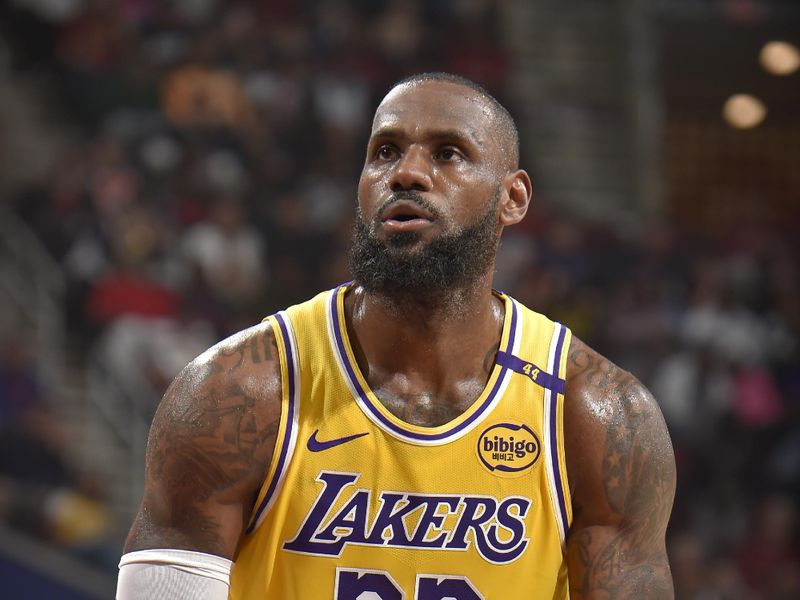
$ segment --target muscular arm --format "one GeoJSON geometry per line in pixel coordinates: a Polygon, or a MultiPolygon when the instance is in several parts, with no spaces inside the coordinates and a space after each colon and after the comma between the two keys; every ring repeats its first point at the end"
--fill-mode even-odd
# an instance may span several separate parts
{"type": "Polygon", "coordinates": [[[278,353],[272,332],[267,324],[261,324],[225,340],[190,363],[169,387],[155,415],[148,439],[144,496],[125,545],[125,552],[155,548],[194,550],[232,559],[273,451],[280,413],[281,386],[278,353]]]}
{"type": "Polygon", "coordinates": [[[658,406],[647,390],[630,374],[618,368],[578,340],[573,340],[568,359],[565,417],[566,456],[573,501],[573,521],[567,541],[567,552],[571,597],[578,600],[669,599],[675,597],[665,546],[665,533],[675,493],[675,467],[672,446],[658,406]]]}

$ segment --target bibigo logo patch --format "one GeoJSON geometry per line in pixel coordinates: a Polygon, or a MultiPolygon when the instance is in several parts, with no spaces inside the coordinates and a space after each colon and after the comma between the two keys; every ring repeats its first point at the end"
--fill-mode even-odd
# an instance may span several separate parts
{"type": "Polygon", "coordinates": [[[480,461],[490,472],[500,475],[514,475],[526,470],[533,466],[539,457],[541,450],[541,445],[538,438],[532,429],[526,425],[502,422],[491,425],[479,436],[477,451],[480,461]]]}

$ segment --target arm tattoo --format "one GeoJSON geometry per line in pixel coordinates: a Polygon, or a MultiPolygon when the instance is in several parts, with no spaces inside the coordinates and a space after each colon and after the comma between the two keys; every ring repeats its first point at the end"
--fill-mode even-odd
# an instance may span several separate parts
{"type": "Polygon", "coordinates": [[[601,485],[595,491],[604,498],[575,498],[574,507],[577,521],[582,511],[590,512],[596,508],[586,504],[597,502],[608,506],[605,517],[600,523],[584,522],[569,537],[567,558],[570,571],[571,597],[579,599],[673,598],[672,583],[664,545],[664,535],[674,496],[675,474],[671,445],[665,425],[652,397],[634,377],[580,345],[569,353],[571,376],[580,382],[583,397],[588,398],[595,410],[601,412],[605,434],[602,440],[601,485]]]}
{"type": "MultiPolygon", "coordinates": [[[[229,555],[235,540],[224,526],[218,509],[219,505],[239,507],[242,522],[249,515],[250,505],[266,470],[275,441],[280,413],[273,405],[271,411],[264,408],[272,395],[269,380],[279,373],[275,340],[268,330],[259,334],[249,333],[216,350],[212,358],[206,361],[199,359],[184,370],[168,389],[154,419],[148,442],[145,498],[126,545],[126,551],[150,547],[182,547],[210,552],[224,556],[229,555]]],[[[271,386],[280,390],[279,377],[271,386]]]]}

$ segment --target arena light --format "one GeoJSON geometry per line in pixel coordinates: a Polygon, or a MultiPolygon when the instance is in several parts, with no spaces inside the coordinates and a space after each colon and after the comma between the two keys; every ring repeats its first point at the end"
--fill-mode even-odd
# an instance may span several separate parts
{"type": "Polygon", "coordinates": [[[758,126],[764,119],[767,113],[767,109],[763,102],[754,96],[747,94],[736,94],[728,98],[723,107],[722,113],[728,124],[735,128],[744,129],[752,128],[758,126]]]}
{"type": "Polygon", "coordinates": [[[760,52],[759,59],[761,66],[768,72],[774,75],[783,76],[789,75],[800,69],[800,50],[794,45],[790,43],[781,41],[770,41],[764,45],[760,52]]]}

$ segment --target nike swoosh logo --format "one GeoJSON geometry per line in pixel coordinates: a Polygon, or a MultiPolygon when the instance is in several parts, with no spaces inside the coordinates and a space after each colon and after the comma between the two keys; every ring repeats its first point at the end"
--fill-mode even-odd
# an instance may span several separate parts
{"type": "Polygon", "coordinates": [[[368,432],[359,433],[339,438],[323,441],[317,440],[317,435],[319,430],[315,430],[307,442],[307,447],[310,452],[318,452],[326,450],[345,443],[367,435],[370,433],[368,432]]]}

